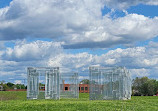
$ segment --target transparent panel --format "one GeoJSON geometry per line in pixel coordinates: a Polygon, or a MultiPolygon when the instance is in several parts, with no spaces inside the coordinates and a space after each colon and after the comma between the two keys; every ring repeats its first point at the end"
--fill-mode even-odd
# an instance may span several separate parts
{"type": "Polygon", "coordinates": [[[90,74],[89,73],[90,83],[90,100],[102,100],[106,99],[109,100],[113,100],[117,99],[118,100],[123,99],[123,100],[127,99],[131,99],[131,80],[129,71],[126,68],[122,67],[116,67],[114,68],[110,67],[106,68],[100,67],[91,67],[89,68],[90,74]]]}
{"type": "Polygon", "coordinates": [[[0,91],[3,91],[3,86],[0,85],[0,91]]]}
{"type": "Polygon", "coordinates": [[[59,79],[60,75],[59,77],[59,68],[57,67],[48,67],[34,68],[30,68],[29,66],[28,71],[28,77],[27,94],[27,98],[30,99],[59,99],[60,95],[59,79]]]}
{"type": "Polygon", "coordinates": [[[60,97],[63,98],[78,98],[79,97],[79,93],[78,86],[79,88],[78,81],[78,73],[61,73],[60,86],[60,97]]]}
{"type": "Polygon", "coordinates": [[[60,90],[59,83],[59,73],[57,69],[55,70],[51,70],[48,72],[46,72],[46,81],[45,94],[45,98],[48,99],[59,99],[60,98],[59,95],[59,88],[60,90]]]}
{"type": "Polygon", "coordinates": [[[27,84],[28,82],[27,89],[27,98],[30,99],[37,99],[38,98],[39,90],[38,86],[39,84],[38,85],[39,81],[39,73],[35,70],[37,69],[32,68],[28,68],[28,80],[27,84]]]}

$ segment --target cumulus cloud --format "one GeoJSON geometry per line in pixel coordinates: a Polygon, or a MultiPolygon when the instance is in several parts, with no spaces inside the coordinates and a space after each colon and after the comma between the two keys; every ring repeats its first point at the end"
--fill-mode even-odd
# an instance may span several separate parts
{"type": "Polygon", "coordinates": [[[75,1],[67,0],[32,0],[13,0],[8,8],[1,9],[1,19],[0,30],[1,34],[0,39],[13,39],[29,37],[35,37],[40,38],[38,37],[53,38],[67,36],[67,35],[75,33],[81,33],[82,31],[87,29],[89,22],[90,21],[86,18],[93,19],[93,16],[98,17],[102,16],[101,15],[100,8],[101,3],[87,0],[80,1],[74,0],[75,1]],[[93,6],[92,8],[93,4],[98,4],[93,6]],[[92,15],[89,14],[91,13],[92,15]]]}
{"type": "MultiPolygon", "coordinates": [[[[77,69],[80,71],[86,71],[90,65],[98,65],[107,67],[112,66],[124,66],[128,68],[131,72],[133,76],[150,76],[156,74],[156,72],[152,70],[156,70],[156,69],[158,65],[158,54],[157,50],[158,46],[155,46],[156,42],[152,42],[148,45],[144,47],[140,47],[130,48],[124,49],[118,48],[114,50],[111,50],[106,53],[99,56],[97,55],[93,55],[88,53],[70,54],[65,54],[58,57],[57,62],[55,58],[50,58],[49,62],[47,63],[51,66],[53,66],[57,63],[61,63],[59,65],[62,67],[66,67],[72,69],[77,69]],[[155,47],[152,46],[154,45],[155,47]],[[153,52],[155,53],[152,53],[153,52]]],[[[157,75],[153,76],[155,77],[157,75]]]]}
{"type": "MultiPolygon", "coordinates": [[[[13,0],[9,6],[4,8],[0,9],[0,40],[11,40],[29,38],[50,38],[56,41],[60,42],[64,42],[63,47],[66,49],[91,48],[107,48],[115,46],[121,44],[126,45],[130,45],[136,42],[150,39],[158,36],[158,30],[156,26],[158,25],[158,17],[152,18],[146,17],[142,15],[134,14],[127,14],[126,16],[114,19],[106,15],[102,17],[102,11],[101,11],[106,4],[117,4],[117,3],[112,3],[115,1],[101,0],[94,1],[92,0],[79,0],[81,1],[76,0],[72,1],[73,0],[13,0]],[[102,2],[105,1],[105,3],[102,2]]],[[[125,1],[117,0],[118,3],[122,4],[126,4],[131,3],[129,0],[125,1]]],[[[139,0],[132,2],[134,4],[139,0]]],[[[153,1],[149,3],[151,4],[154,3],[153,1]]],[[[142,3],[148,3],[147,1],[142,3]]]]}
{"type": "Polygon", "coordinates": [[[74,35],[73,41],[72,39],[71,42],[73,43],[69,43],[66,45],[64,45],[64,48],[101,48],[110,47],[121,44],[128,45],[126,46],[134,44],[135,42],[142,41],[154,38],[154,37],[158,36],[158,31],[157,27],[158,23],[158,17],[153,18],[149,18],[142,15],[134,14],[129,14],[124,17],[117,18],[113,20],[109,18],[105,17],[104,18],[101,22],[94,22],[97,24],[90,30],[92,31],[85,32],[84,35],[74,35]]]}
{"type": "Polygon", "coordinates": [[[152,5],[158,5],[158,0],[102,0],[106,5],[107,6],[111,8],[119,9],[123,10],[121,9],[126,9],[130,7],[131,6],[135,6],[139,4],[152,5]]]}
{"type": "Polygon", "coordinates": [[[7,60],[22,61],[37,60],[41,60],[49,58],[51,56],[55,56],[62,52],[61,44],[56,42],[46,42],[38,40],[39,41],[30,42],[32,43],[21,42],[17,42],[17,44],[13,47],[15,48],[6,48],[6,51],[2,54],[3,58],[7,60]]]}
{"type": "MultiPolygon", "coordinates": [[[[8,76],[14,78],[26,78],[26,68],[30,66],[35,67],[60,67],[62,73],[63,72],[78,71],[80,75],[80,79],[84,77],[83,76],[87,77],[88,75],[88,67],[92,65],[96,65],[108,67],[111,66],[124,66],[128,68],[131,72],[133,77],[138,76],[147,76],[157,78],[158,64],[158,50],[157,52],[158,47],[157,42],[150,42],[147,46],[141,47],[126,48],[126,49],[117,48],[109,51],[104,54],[100,55],[94,55],[87,52],[84,52],[75,54],[71,54],[65,53],[61,48],[61,51],[55,53],[56,49],[57,51],[56,45],[55,43],[44,41],[35,41],[30,43],[25,42],[21,43],[21,45],[17,44],[14,48],[11,48],[12,52],[10,56],[10,58],[6,56],[6,58],[2,57],[1,56],[0,65],[0,75],[1,77],[8,76]],[[34,53],[34,46],[36,50],[35,56],[33,55],[27,55],[30,53],[34,53]],[[49,50],[44,50],[42,47],[43,47],[49,50]],[[44,56],[41,57],[41,56],[44,52],[44,56]],[[19,55],[19,49],[21,53],[19,55]],[[38,57],[36,53],[40,55],[38,57]],[[33,56],[31,57],[26,57],[28,56],[33,56]],[[40,44],[40,49],[39,46],[39,42],[40,44]],[[41,52],[42,53],[37,53],[37,52],[41,52]],[[30,48],[31,46],[32,50],[30,48]]],[[[8,49],[7,48],[5,54],[7,54],[8,49]]],[[[58,43],[57,46],[59,46],[58,43]]],[[[60,46],[59,49],[60,50],[60,46]]]]}
{"type": "MultiPolygon", "coordinates": [[[[96,0],[13,0],[8,7],[2,8],[0,10],[0,76],[9,76],[13,78],[26,78],[26,68],[29,66],[37,67],[35,66],[44,66],[61,67],[62,71],[72,71],[72,69],[77,70],[83,72],[87,70],[90,65],[111,66],[125,66],[131,70],[133,76],[151,76],[157,78],[156,74],[158,70],[158,52],[157,50],[158,46],[157,42],[150,42],[147,46],[141,47],[136,47],[123,49],[119,48],[105,52],[105,54],[100,55],[96,55],[86,52],[74,54],[69,54],[65,53],[63,49],[96,48],[107,48],[119,45],[131,46],[137,42],[140,41],[150,40],[158,36],[158,17],[149,18],[142,15],[134,14],[129,14],[125,11],[128,7],[140,4],[153,5],[158,5],[158,0],[96,0]],[[124,17],[115,18],[111,18],[110,14],[102,15],[102,10],[106,6],[111,8],[123,10],[126,14],[124,17]],[[31,42],[21,41],[26,38],[50,38],[53,42],[40,41],[40,40],[31,42]],[[13,47],[5,47],[3,41],[8,41],[10,40],[18,40],[13,47]]],[[[81,79],[85,77],[85,75],[79,77],[81,79]]]]}
{"type": "Polygon", "coordinates": [[[130,72],[134,75],[132,76],[141,77],[146,76],[150,76],[150,69],[140,68],[142,69],[131,69],[130,72]]]}
{"type": "Polygon", "coordinates": [[[59,55],[56,57],[51,57],[49,60],[48,65],[51,66],[55,66],[66,67],[70,68],[75,69],[81,68],[88,65],[92,63],[94,58],[93,59],[93,55],[89,54],[86,52],[82,53],[74,54],[63,54],[59,55]]]}
{"type": "Polygon", "coordinates": [[[22,81],[20,80],[16,80],[15,79],[14,84],[22,84],[22,81]]]}
{"type": "Polygon", "coordinates": [[[8,79],[5,77],[10,77],[16,79],[23,78],[21,79],[26,79],[27,66],[28,67],[47,67],[48,61],[51,56],[58,56],[58,54],[63,53],[63,49],[61,47],[61,43],[54,42],[42,41],[39,40],[31,42],[26,42],[25,40],[23,41],[16,41],[15,46],[13,47],[8,47],[4,49],[6,50],[0,51],[0,74],[1,78],[3,78],[8,79]]]}

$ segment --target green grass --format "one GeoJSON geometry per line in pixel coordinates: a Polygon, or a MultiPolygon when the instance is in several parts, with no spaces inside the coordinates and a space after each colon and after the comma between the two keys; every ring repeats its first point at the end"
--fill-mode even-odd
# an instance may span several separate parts
{"type": "Polygon", "coordinates": [[[87,94],[81,93],[79,99],[70,99],[52,100],[27,100],[26,97],[26,92],[0,92],[0,111],[158,111],[158,97],[153,96],[149,97],[132,97],[132,99],[123,101],[124,100],[118,101],[120,100],[100,100],[90,101],[89,99],[89,95],[87,94]]]}
{"type": "Polygon", "coordinates": [[[22,91],[0,91],[0,101],[13,100],[26,100],[26,92],[22,91]]]}

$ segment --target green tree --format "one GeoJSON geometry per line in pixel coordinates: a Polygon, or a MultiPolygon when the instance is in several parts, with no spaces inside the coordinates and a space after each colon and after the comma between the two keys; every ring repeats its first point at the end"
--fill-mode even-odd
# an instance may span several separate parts
{"type": "Polygon", "coordinates": [[[83,79],[85,80],[80,81],[80,84],[89,84],[91,82],[87,79],[83,79]]]}
{"type": "Polygon", "coordinates": [[[23,84],[18,84],[14,85],[17,89],[26,89],[25,85],[23,84]]]}
{"type": "Polygon", "coordinates": [[[2,84],[3,90],[6,91],[8,89],[10,88],[6,85],[8,84],[2,84]]]}
{"type": "Polygon", "coordinates": [[[8,82],[7,85],[10,89],[13,89],[14,84],[10,82],[8,82]]]}
{"type": "Polygon", "coordinates": [[[0,80],[0,85],[2,86],[4,91],[8,89],[9,89],[9,88],[3,79],[1,82],[0,80]]]}
{"type": "Polygon", "coordinates": [[[158,87],[156,85],[156,80],[152,79],[150,79],[150,81],[149,79],[147,83],[148,85],[148,94],[146,94],[151,96],[156,94],[157,93],[157,89],[158,87]]]}
{"type": "Polygon", "coordinates": [[[133,81],[133,84],[132,89],[133,95],[147,95],[145,96],[149,95],[153,95],[157,94],[158,88],[158,81],[157,81],[154,79],[149,79],[148,77],[144,77],[140,78],[136,77],[133,81]]]}

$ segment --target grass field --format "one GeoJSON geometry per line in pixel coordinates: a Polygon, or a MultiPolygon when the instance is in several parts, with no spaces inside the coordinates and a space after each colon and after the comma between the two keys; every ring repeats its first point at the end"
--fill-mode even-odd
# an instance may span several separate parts
{"type": "Polygon", "coordinates": [[[79,99],[70,99],[52,100],[27,100],[26,97],[26,92],[0,92],[0,111],[158,111],[158,97],[153,96],[149,97],[132,97],[132,99],[130,100],[123,101],[122,99],[121,101],[115,100],[100,100],[90,101],[89,99],[89,95],[83,93],[78,96],[80,96],[79,99]]]}

